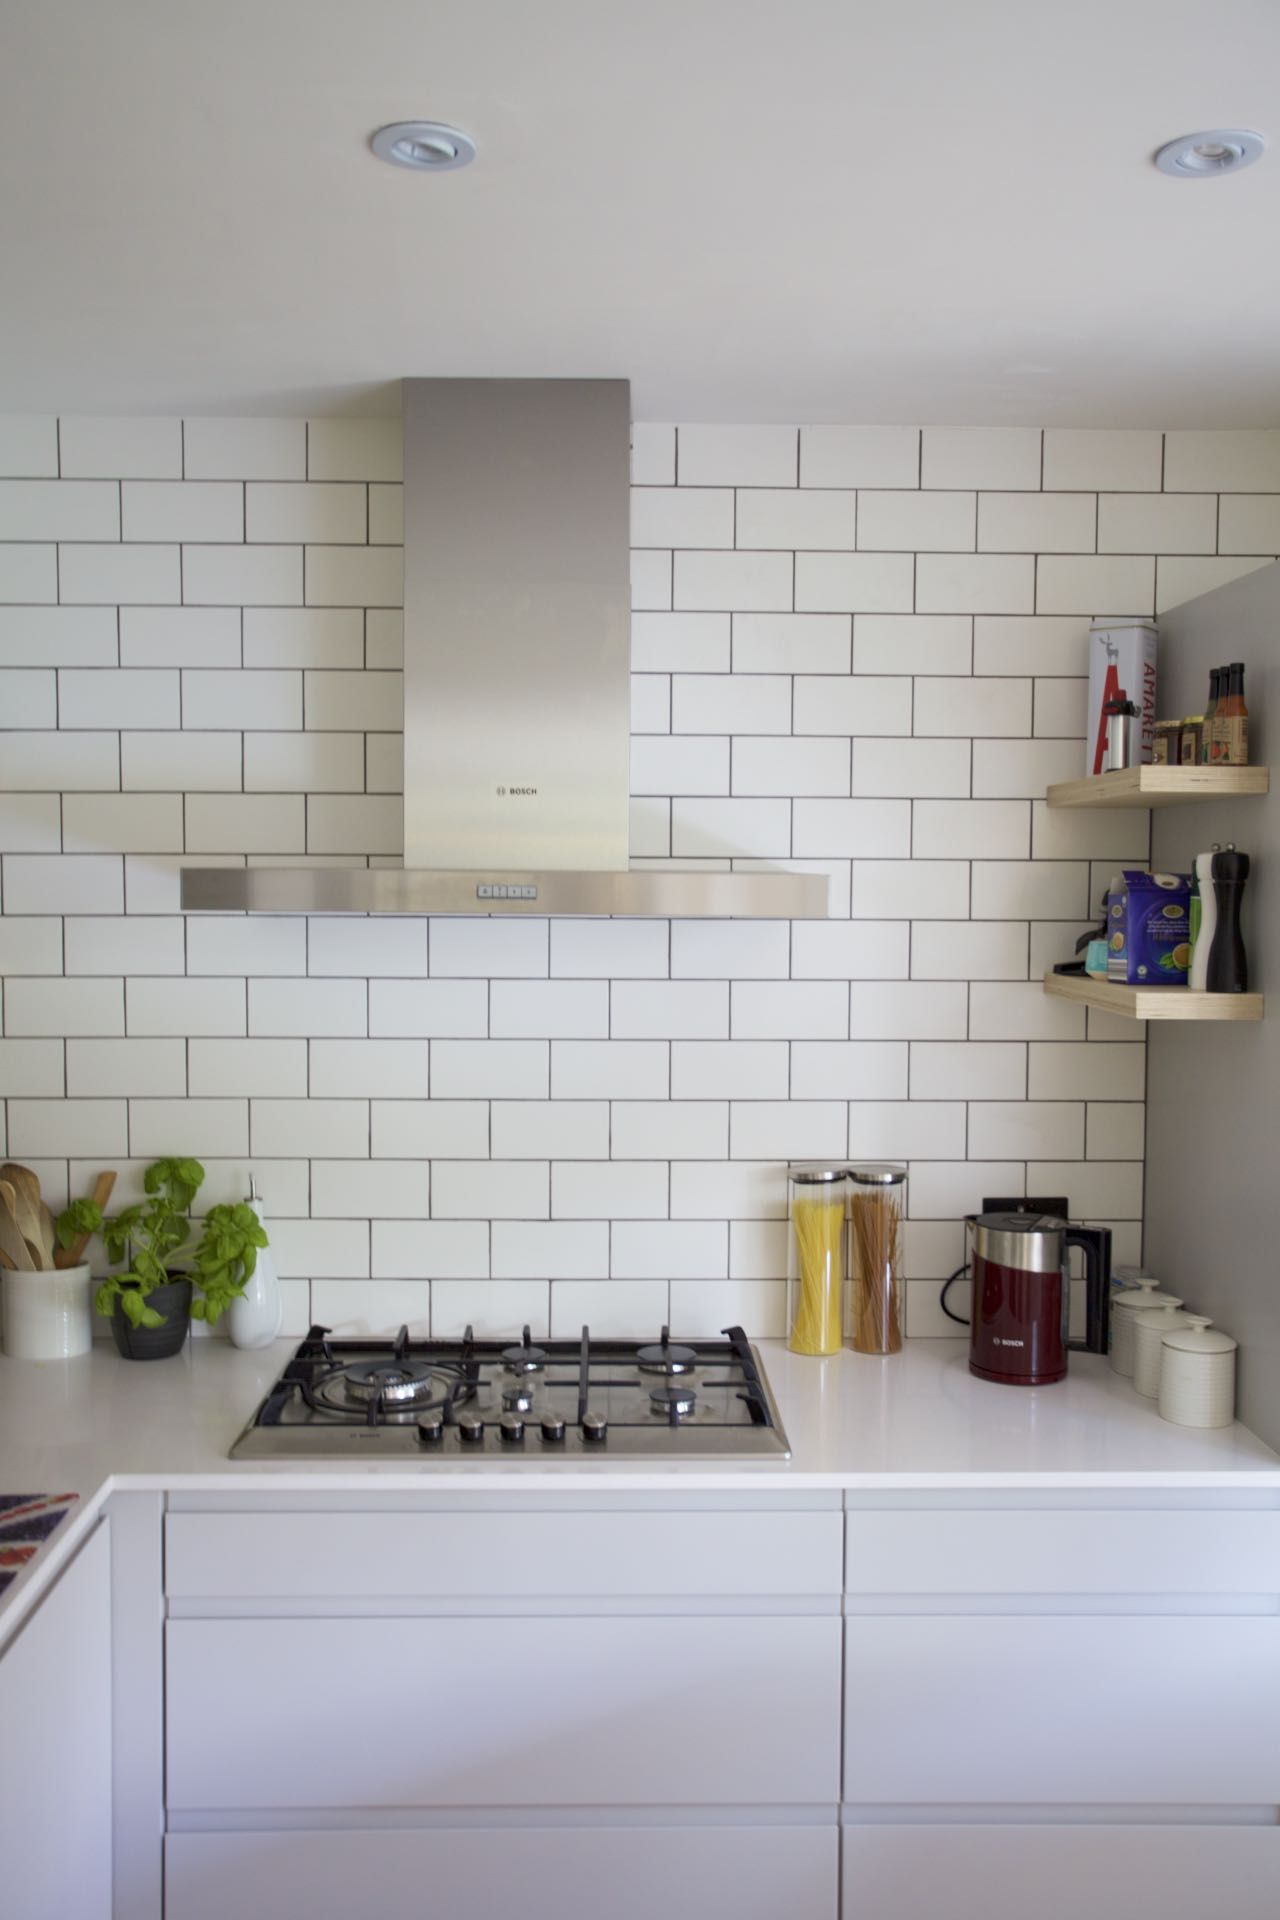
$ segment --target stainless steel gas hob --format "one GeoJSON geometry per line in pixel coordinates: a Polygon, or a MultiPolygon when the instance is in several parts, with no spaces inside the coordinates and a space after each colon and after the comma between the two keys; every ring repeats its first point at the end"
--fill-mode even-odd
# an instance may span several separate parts
{"type": "Polygon", "coordinates": [[[313,1327],[230,1451],[233,1457],[258,1459],[357,1458],[537,1461],[604,1459],[610,1456],[785,1461],[790,1451],[759,1355],[737,1326],[717,1340],[672,1341],[666,1327],[653,1343],[593,1339],[532,1341],[528,1327],[519,1342],[479,1341],[468,1330],[459,1341],[413,1341],[403,1327],[395,1340],[331,1339],[325,1327],[313,1327]]]}

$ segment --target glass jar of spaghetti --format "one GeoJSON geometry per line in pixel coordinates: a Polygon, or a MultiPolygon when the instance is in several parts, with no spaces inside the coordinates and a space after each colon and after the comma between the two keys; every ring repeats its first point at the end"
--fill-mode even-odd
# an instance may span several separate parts
{"type": "Polygon", "coordinates": [[[802,1163],[788,1167],[789,1239],[788,1276],[788,1347],[796,1353],[827,1356],[839,1351],[843,1342],[843,1313],[847,1280],[846,1169],[840,1164],[802,1163]]]}
{"type": "Polygon", "coordinates": [[[877,1163],[851,1166],[848,1170],[849,1198],[850,1283],[849,1342],[856,1352],[885,1355],[900,1351],[904,1333],[903,1235],[907,1211],[907,1169],[900,1165],[877,1163]]]}

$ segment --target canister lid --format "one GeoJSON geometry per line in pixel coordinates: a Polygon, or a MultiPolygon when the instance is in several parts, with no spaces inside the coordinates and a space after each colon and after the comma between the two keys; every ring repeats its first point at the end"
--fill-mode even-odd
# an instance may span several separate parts
{"type": "Polygon", "coordinates": [[[825,1184],[840,1181],[848,1175],[846,1165],[823,1162],[790,1163],[787,1168],[788,1178],[798,1184],[825,1184]]]}
{"type": "Polygon", "coordinates": [[[1175,1306],[1163,1306],[1155,1309],[1139,1312],[1134,1319],[1135,1330],[1140,1334],[1144,1329],[1159,1334],[1167,1328],[1171,1330],[1195,1324],[1203,1326],[1210,1323],[1202,1317],[1183,1313],[1175,1306]]]}
{"type": "Polygon", "coordinates": [[[1163,1344],[1184,1352],[1208,1354],[1223,1354],[1236,1351],[1239,1342],[1224,1331],[1212,1327],[1210,1322],[1199,1316],[1189,1316],[1198,1322],[1192,1326],[1180,1327],[1164,1336],[1163,1344]]]}
{"type": "Polygon", "coordinates": [[[903,1183],[907,1177],[907,1170],[905,1166],[886,1163],[861,1163],[848,1165],[847,1171],[850,1177],[862,1184],[888,1186],[903,1183]]]}
{"type": "Polygon", "coordinates": [[[1110,1303],[1113,1312],[1119,1308],[1129,1311],[1147,1311],[1159,1308],[1179,1308],[1184,1304],[1181,1298],[1145,1286],[1140,1280],[1133,1288],[1113,1293],[1110,1303]]]}

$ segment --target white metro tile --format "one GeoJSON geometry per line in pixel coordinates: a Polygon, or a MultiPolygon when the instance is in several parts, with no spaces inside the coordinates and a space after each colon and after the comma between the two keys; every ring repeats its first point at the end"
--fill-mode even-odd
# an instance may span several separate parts
{"type": "Polygon", "coordinates": [[[921,484],[926,488],[956,488],[1037,490],[1041,485],[1041,434],[1038,429],[1008,428],[925,427],[923,431],[921,484]]]}
{"type": "Polygon", "coordinates": [[[911,926],[911,975],[918,980],[1025,980],[1028,973],[1028,929],[1025,922],[966,922],[918,920],[911,926]]]}
{"type": "Polygon", "coordinates": [[[980,1159],[1012,1158],[1022,1160],[1034,1157],[1081,1158],[1084,1142],[1084,1105],[1078,1102],[1049,1101],[973,1102],[969,1112],[969,1153],[980,1159]]]}
{"type": "Polygon", "coordinates": [[[56,415],[0,415],[0,474],[22,478],[53,477],[58,473],[58,440],[56,415]]]}
{"type": "Polygon", "coordinates": [[[370,734],[365,736],[366,770],[366,790],[370,792],[403,793],[403,737],[397,734],[370,734]]]}
{"type": "Polygon", "coordinates": [[[617,1158],[705,1161],[723,1161],[728,1151],[729,1129],[729,1105],[722,1101],[677,1101],[659,1100],[615,1102],[612,1109],[612,1154],[617,1158]]]}
{"type": "Polygon", "coordinates": [[[310,1288],[311,1318],[331,1328],[338,1336],[352,1338],[392,1336],[402,1324],[408,1327],[412,1338],[426,1338],[431,1330],[431,1284],[425,1280],[315,1277],[310,1288]]]}
{"type": "Polygon", "coordinates": [[[432,1041],[431,1084],[433,1098],[474,1099],[544,1099],[549,1093],[549,1046],[545,1040],[490,1040],[445,1039],[432,1041]]]}
{"type": "Polygon", "coordinates": [[[63,475],[121,479],[143,477],[178,479],[182,474],[182,423],[177,418],[159,418],[94,416],[62,417],[59,423],[60,469],[63,475]]]}
{"type": "Polygon", "coordinates": [[[1112,429],[1049,429],[1045,429],[1043,485],[1046,489],[1156,491],[1161,486],[1162,436],[1159,431],[1112,429]]]}
{"type": "Polygon", "coordinates": [[[918,429],[906,427],[808,426],[800,430],[800,483],[803,488],[914,488],[918,484],[920,435],[918,429]]]}
{"type": "Polygon", "coordinates": [[[965,920],[969,917],[969,865],[964,861],[853,860],[852,919],[857,920],[914,919],[924,917],[965,920]]]}
{"type": "Polygon", "coordinates": [[[43,1157],[64,1159],[70,1156],[124,1156],[129,1150],[127,1102],[123,1099],[8,1099],[8,1152],[27,1160],[43,1157]]]}
{"type": "Polygon", "coordinates": [[[675,427],[671,424],[633,423],[631,429],[631,477],[633,485],[669,486],[675,483],[675,427]]]}
{"type": "Polygon", "coordinates": [[[185,473],[188,479],[302,480],[306,471],[306,423],[302,419],[230,417],[226,418],[190,418],[184,422],[185,473]]]}
{"type": "Polygon", "coordinates": [[[305,594],[291,596],[311,606],[346,606],[396,608],[403,605],[403,552],[399,547],[363,547],[308,544],[305,550],[305,594]]]}
{"type": "Polygon", "coordinates": [[[671,978],[737,979],[742,978],[787,978],[791,927],[781,921],[672,921],[671,926],[671,978]]]}
{"type": "MultiPolygon", "coordinates": [[[[602,1029],[616,1038],[699,1039],[726,1038],[728,1033],[729,999],[727,983],[719,981],[615,981],[610,984],[602,1029]]],[[[564,990],[581,996],[585,989],[565,983],[564,990]]]]}
{"type": "Polygon", "coordinates": [[[784,1222],[750,1220],[729,1222],[729,1275],[736,1280],[785,1280],[787,1268],[789,1230],[784,1222]]]}
{"type": "Polygon", "coordinates": [[[910,1208],[914,1219],[951,1220],[975,1211],[979,1189],[1019,1196],[1024,1192],[1025,1174],[1022,1165],[1011,1162],[977,1163],[976,1156],[972,1161],[931,1163],[924,1160],[914,1160],[910,1172],[910,1208]]]}
{"type": "Polygon", "coordinates": [[[882,1101],[855,1099],[850,1107],[849,1155],[874,1160],[909,1160],[918,1158],[963,1161],[966,1157],[966,1106],[964,1102],[882,1101]]]}
{"type": "Polygon", "coordinates": [[[1078,777],[1085,772],[1083,745],[1080,739],[1054,739],[1038,738],[1034,740],[984,740],[974,746],[973,790],[977,797],[1023,797],[1043,800],[1046,785],[1078,777]]]}
{"type": "Polygon", "coordinates": [[[920,553],[916,561],[915,611],[926,613],[1031,613],[1036,607],[1036,561],[1032,554],[953,553],[920,553]]]}
{"type": "Polygon", "coordinates": [[[850,670],[851,617],[844,614],[740,613],[732,615],[732,662],[735,673],[752,674],[796,673],[843,674],[850,670]]]}
{"type": "Polygon", "coordinates": [[[911,1046],[910,1095],[911,1099],[1021,1099],[1027,1091],[1027,1049],[1026,1044],[967,1042],[918,1042],[911,1046]]]}
{"type": "Polygon", "coordinates": [[[315,916],[308,921],[308,972],[314,975],[342,975],[419,976],[427,973],[427,924],[419,918],[406,919],[315,916]]]}
{"type": "Polygon", "coordinates": [[[666,675],[648,674],[632,674],[630,682],[630,721],[633,734],[664,734],[670,731],[670,677],[666,675]]]}
{"type": "Polygon", "coordinates": [[[311,480],[399,481],[402,477],[402,424],[399,417],[373,418],[311,418],[307,424],[307,477],[311,480]]]}
{"type": "Polygon", "coordinates": [[[787,799],[730,799],[682,797],[672,801],[672,853],[678,857],[733,856],[750,855],[762,858],[785,856],[790,852],[791,808],[787,799]]]}
{"type": "Polygon", "coordinates": [[[297,794],[204,794],[191,792],[185,798],[185,850],[189,852],[302,853],[305,847],[304,796],[297,794]]]}
{"type": "Polygon", "coordinates": [[[120,520],[117,486],[107,481],[35,480],[0,480],[0,541],[116,541],[120,536],[120,520]]]}
{"type": "Polygon", "coordinates": [[[912,610],[915,560],[911,553],[847,553],[803,552],[795,556],[795,604],[797,611],[822,612],[908,612],[912,610]]]}
{"type": "Polygon", "coordinates": [[[1109,1160],[1142,1160],[1145,1152],[1145,1106],[1140,1102],[1111,1103],[1103,1102],[1090,1102],[1087,1108],[1086,1152],[1089,1158],[1109,1160]]]}
{"type": "Polygon", "coordinates": [[[250,543],[362,543],[366,540],[368,512],[365,486],[352,483],[310,483],[290,484],[250,482],[245,488],[243,537],[250,543]]]}
{"type": "Polygon", "coordinates": [[[136,1156],[198,1154],[202,1156],[245,1156],[249,1150],[248,1103],[242,1099],[142,1099],[129,1100],[129,1152],[136,1156]]]}
{"type": "MultiPolygon", "coordinates": [[[[630,759],[630,784],[633,797],[680,795],[725,795],[729,788],[730,750],[728,737],[709,738],[698,735],[662,736],[632,739],[630,759]]],[[[630,852],[639,852],[633,836],[630,852]]],[[[657,851],[666,853],[666,843],[657,851]]]]}
{"type": "Polygon", "coordinates": [[[369,1156],[369,1102],[362,1099],[281,1099],[265,1097],[251,1100],[251,1148],[253,1155],[352,1158],[364,1160],[369,1156]]]}
{"type": "Polygon", "coordinates": [[[59,574],[57,550],[53,544],[9,543],[0,546],[0,601],[24,603],[51,603],[59,599],[59,574]]]}
{"type": "Polygon", "coordinates": [[[607,1222],[518,1221],[494,1221],[490,1229],[492,1271],[495,1278],[555,1279],[560,1278],[599,1279],[608,1272],[610,1227],[607,1222]]]}
{"type": "Polygon", "coordinates": [[[619,920],[575,920],[558,918],[550,923],[550,971],[553,976],[583,978],[616,977],[663,977],[667,976],[669,931],[666,923],[619,920]]]}
{"type": "Polygon", "coordinates": [[[269,731],[298,729],[302,723],[302,672],[295,671],[252,670],[248,671],[184,670],[182,677],[183,724],[194,728],[269,731]]]}
{"type": "Polygon", "coordinates": [[[243,753],[243,779],[246,792],[277,792],[295,795],[325,793],[361,793],[365,783],[365,736],[358,733],[253,732],[242,737],[231,734],[203,736],[207,739],[223,738],[234,743],[238,759],[243,753]]]}
{"type": "Polygon", "coordinates": [[[367,1011],[367,982],[359,979],[298,979],[251,978],[248,983],[249,1033],[256,1036],[362,1036],[366,1033],[367,1011]]]}
{"type": "Polygon", "coordinates": [[[560,1160],[551,1166],[551,1217],[558,1219],[666,1219],[668,1207],[668,1168],[662,1162],[600,1162],[596,1164],[560,1160]]]}
{"type": "Polygon", "coordinates": [[[670,1322],[668,1282],[656,1280],[589,1282],[559,1279],[551,1284],[551,1333],[554,1338],[575,1338],[587,1322],[595,1338],[634,1338],[670,1322]]]}
{"type": "Polygon", "coordinates": [[[1218,528],[1217,551],[1223,555],[1245,554],[1250,555],[1280,553],[1280,497],[1273,495],[1223,495],[1218,502],[1218,528]]]}
{"type": "Polygon", "coordinates": [[[781,1280],[733,1278],[722,1280],[673,1279],[670,1284],[670,1323],[674,1335],[687,1338],[715,1337],[727,1326],[743,1325],[754,1339],[781,1338],[786,1332],[786,1286],[781,1280]]]}
{"type": "Polygon", "coordinates": [[[187,1089],[186,1049],[181,1038],[78,1039],[67,1041],[67,1071],[66,1090],[69,1097],[123,1095],[185,1096],[187,1089]]]}
{"type": "Polygon", "coordinates": [[[736,523],[736,545],[740,548],[851,550],[855,545],[855,493],[842,491],[809,489],[802,491],[792,486],[780,489],[741,489],[737,496],[736,523]]]}
{"type": "Polygon", "coordinates": [[[1156,612],[1162,613],[1269,564],[1269,558],[1223,558],[1162,556],[1156,561],[1156,612]]]}
{"type": "MultiPolygon", "coordinates": [[[[349,1282],[345,1312],[350,1315],[358,1280],[369,1273],[369,1230],[366,1222],[331,1220],[322,1221],[276,1219],[271,1226],[272,1245],[281,1274],[308,1277],[318,1286],[326,1281],[349,1282]]],[[[365,1323],[360,1317],[354,1316],[338,1323],[354,1327],[365,1323]]],[[[336,1318],[344,1314],[344,1303],[336,1297],[331,1303],[339,1309],[336,1318]]],[[[334,1322],[326,1319],[325,1324],[332,1327],[334,1322]]]]}
{"type": "Polygon", "coordinates": [[[1031,808],[1024,800],[936,800],[918,799],[913,806],[911,849],[913,856],[929,858],[1026,858],[1030,851],[1031,808]]]}
{"type": "Polygon", "coordinates": [[[974,679],[940,677],[923,678],[915,689],[914,730],[916,736],[971,736],[976,739],[1025,735],[1031,731],[1031,681],[1027,679],[974,679]]]}
{"type": "Polygon", "coordinates": [[[436,1338],[458,1338],[469,1325],[480,1339],[519,1335],[522,1326],[528,1325],[536,1338],[546,1336],[551,1326],[549,1302],[556,1290],[544,1281],[514,1281],[492,1280],[479,1290],[449,1278],[433,1281],[433,1333],[436,1338]]]}
{"type": "Polygon", "coordinates": [[[602,1101],[493,1101],[491,1108],[491,1149],[495,1157],[510,1159],[521,1158],[582,1161],[607,1159],[609,1154],[609,1103],[602,1101]]]}
{"type": "Polygon", "coordinates": [[[119,609],[120,631],[120,663],[124,668],[239,667],[241,658],[240,615],[239,608],[171,607],[123,607],[119,609]]]}
{"type": "Polygon", "coordinates": [[[89,670],[63,669],[59,674],[59,724],[66,729],[115,727],[133,729],[178,729],[182,724],[179,695],[179,676],[176,671],[157,669],[89,670]]]}
{"type": "Polygon", "coordinates": [[[665,1098],[669,1089],[669,1048],[666,1040],[556,1040],[551,1047],[551,1094],[554,1099],[620,1099],[665,1098]]]}
{"type": "Polygon", "coordinates": [[[728,613],[642,612],[633,615],[631,624],[632,668],[634,672],[727,672],[730,664],[730,617],[728,613]]]}
{"type": "Polygon", "coordinates": [[[860,674],[839,676],[797,676],[794,683],[794,730],[797,735],[826,734],[857,736],[887,735],[904,736],[911,731],[912,683],[905,675],[884,677],[860,674]]]}
{"type": "Polygon", "coordinates": [[[791,1100],[784,1102],[745,1101],[732,1103],[730,1127],[730,1157],[753,1161],[770,1159],[782,1161],[844,1156],[847,1150],[847,1096],[823,1099],[802,1098],[794,1090],[791,1100]]]}
{"type": "MultiPolygon", "coordinates": [[[[8,1098],[50,1096],[60,1099],[66,1090],[66,1075],[64,1069],[64,1040],[52,1038],[7,1038],[0,1041],[0,1080],[8,1098]]],[[[119,1091],[115,1089],[95,1088],[91,1091],[119,1091]]]]}
{"type": "Polygon", "coordinates": [[[1037,737],[1070,738],[1083,741],[1087,723],[1087,680],[1080,678],[1042,678],[1035,682],[1033,731],[1037,737]]]}
{"type": "Polygon", "coordinates": [[[731,548],[734,543],[734,495],[731,489],[684,487],[632,487],[630,504],[630,535],[632,548],[731,548]]]}
{"type": "Polygon", "coordinates": [[[854,618],[853,665],[855,674],[905,675],[910,674],[969,674],[972,652],[971,619],[968,615],[860,614],[854,618]]]}
{"type": "MultiPolygon", "coordinates": [[[[851,740],[844,738],[808,738],[780,739],[739,737],[734,740],[732,759],[732,790],[735,796],[846,796],[850,789],[851,740]]],[[[792,845],[795,853],[810,853],[824,850],[803,844],[798,806],[792,845]]]]}
{"type": "Polygon", "coordinates": [[[1026,982],[992,983],[974,983],[970,989],[969,1036],[976,1040],[1078,1040],[1084,1037],[1083,1008],[1049,997],[1038,979],[1026,982]]]}
{"type": "Polygon", "coordinates": [[[745,1220],[786,1220],[787,1196],[785,1169],[780,1162],[722,1162],[715,1164],[676,1163],[670,1168],[670,1211],[672,1219],[689,1218],[745,1220]]]}
{"type": "Polygon", "coordinates": [[[1248,429],[1244,430],[1178,430],[1165,434],[1164,490],[1168,492],[1228,492],[1243,493],[1280,492],[1280,429],[1248,429]]]}
{"type": "Polygon", "coordinates": [[[314,1218],[351,1217],[425,1219],[429,1211],[430,1184],[428,1167],[421,1162],[388,1160],[363,1162],[317,1159],[311,1165],[312,1190],[311,1211],[314,1218]]]}
{"type": "Polygon", "coordinates": [[[123,982],[118,978],[19,978],[5,982],[5,1032],[10,1036],[121,1035],[125,1032],[123,982]]]}
{"type": "Polygon", "coordinates": [[[403,806],[399,795],[352,795],[332,796],[309,794],[306,800],[306,851],[311,855],[341,854],[356,855],[365,854],[400,855],[403,839],[403,806]]]}
{"type": "Polygon", "coordinates": [[[794,427],[764,426],[689,425],[677,428],[678,479],[681,486],[787,486],[796,484],[798,465],[798,431],[794,427]]]}
{"type": "Polygon", "coordinates": [[[1101,493],[1098,502],[1098,552],[1103,553],[1213,554],[1218,548],[1218,498],[1213,494],[1101,493]]]}
{"type": "Polygon", "coordinates": [[[4,906],[7,914],[121,914],[124,904],[121,859],[108,855],[35,855],[6,853],[4,860],[4,906]]]}
{"type": "Polygon", "coordinates": [[[665,550],[637,550],[631,553],[630,566],[631,607],[635,612],[669,611],[672,606],[672,554],[665,550]]]}
{"type": "Polygon", "coordinates": [[[1077,914],[1084,921],[1088,916],[1088,867],[1082,862],[1052,861],[1007,861],[974,861],[972,885],[972,914],[974,919],[1059,919],[1077,914]]]}
{"type": "Polygon", "coordinates": [[[610,1031],[609,987],[605,981],[579,982],[564,980],[492,981],[489,990],[489,1031],[493,1038],[529,1038],[548,1039],[564,1037],[606,1038],[610,1031]]]}
{"type": "Polygon", "coordinates": [[[903,981],[899,982],[867,982],[856,983],[851,992],[849,1034],[853,1039],[966,1039],[968,990],[964,982],[903,981]]]}
{"type": "Polygon", "coordinates": [[[303,582],[302,549],[297,546],[245,546],[185,545],[182,550],[182,598],[185,604],[206,605],[288,605],[301,603],[303,582]]]}
{"type": "Polygon", "coordinates": [[[0,607],[0,667],[109,667],[117,665],[117,608],[24,606],[0,607]]]}
{"type": "Polygon", "coordinates": [[[911,808],[908,800],[834,799],[797,799],[793,808],[793,852],[806,856],[863,856],[869,858],[908,859],[911,849],[911,808]]]}
{"type": "Polygon", "coordinates": [[[789,1088],[789,1055],[786,1040],[676,1041],[672,1048],[671,1092],[674,1099],[786,1099],[789,1088]]]}
{"type": "MultiPolygon", "coordinates": [[[[437,1281],[472,1281],[489,1276],[489,1230],[486,1222],[403,1222],[394,1219],[372,1221],[371,1246],[373,1276],[410,1276],[437,1281]]],[[[468,1297],[473,1305],[465,1320],[477,1320],[476,1332],[480,1331],[480,1316],[474,1311],[478,1290],[469,1286],[468,1297]]],[[[454,1331],[462,1332],[461,1322],[454,1331]]]]}
{"type": "MultiPolygon", "coordinates": [[[[238,1040],[191,1038],[188,1049],[188,1084],[191,1095],[295,1098],[302,1099],[307,1095],[307,1043],[303,1038],[238,1040]]],[[[143,984],[135,981],[128,983],[130,988],[143,984]]]]}
{"type": "Polygon", "coordinates": [[[1027,1168],[1028,1183],[1032,1190],[1064,1192],[1069,1196],[1071,1217],[1099,1219],[1141,1219],[1142,1213],[1143,1168],[1139,1162],[1106,1163],[1095,1160],[1086,1163],[1076,1162],[1031,1162],[1027,1168]]]}
{"type": "Polygon", "coordinates": [[[340,1098],[351,1097],[407,1098],[424,1097],[428,1094],[428,1042],[423,1040],[381,1039],[311,1039],[310,1044],[310,1091],[313,1096],[340,1098]]]}
{"type": "Polygon", "coordinates": [[[243,611],[244,641],[244,666],[251,668],[361,669],[365,664],[364,618],[360,608],[246,607],[243,611]]]}
{"type": "Polygon", "coordinates": [[[672,681],[672,732],[698,734],[787,734],[791,724],[791,681],[789,676],[733,673],[710,675],[674,674],[672,681]]]}
{"type": "Polygon", "coordinates": [[[1049,807],[1042,801],[1032,802],[1032,852],[1035,859],[1056,858],[1115,859],[1146,864],[1150,834],[1149,816],[1143,810],[1095,808],[1076,810],[1049,807]]]}
{"type": "Polygon", "coordinates": [[[180,586],[179,548],[175,545],[63,545],[58,556],[59,599],[66,604],[107,603],[176,603],[181,599],[180,586]]]}
{"type": "Polygon", "coordinates": [[[432,1173],[431,1212],[434,1219],[523,1220],[546,1220],[549,1216],[549,1171],[547,1161],[503,1161],[486,1159],[475,1161],[441,1161],[432,1173]]]}
{"type": "Polygon", "coordinates": [[[983,493],[978,500],[978,548],[985,552],[1010,553],[1091,553],[1095,552],[1096,513],[1094,496],[1083,493],[983,493]]]}
{"type": "Polygon", "coordinates": [[[240,542],[244,539],[244,489],[233,482],[167,481],[126,481],[121,488],[121,526],[125,541],[240,542]]]}
{"type": "Polygon", "coordinates": [[[926,492],[861,490],[858,495],[857,544],[860,550],[935,551],[975,551],[975,495],[971,492],[926,492]]]}
{"type": "Polygon", "coordinates": [[[399,731],[403,723],[403,677],[397,672],[333,672],[320,670],[305,672],[305,722],[308,729],[346,732],[352,730],[399,731]]]}
{"type": "Polygon", "coordinates": [[[740,551],[736,552],[687,551],[674,554],[673,607],[689,611],[779,610],[793,608],[793,556],[789,553],[740,551]]]}
{"type": "Polygon", "coordinates": [[[823,1099],[834,1097],[848,1101],[906,1099],[908,1091],[908,1045],[903,1041],[861,1040],[839,1043],[796,1042],[793,1046],[792,1099],[823,1099]]]}
{"type": "Polygon", "coordinates": [[[370,1143],[373,1159],[402,1158],[428,1159],[462,1157],[467,1158],[483,1157],[489,1150],[489,1106],[484,1100],[448,1100],[437,1097],[430,1100],[373,1100],[370,1104],[370,1143]]]}
{"type": "Polygon", "coordinates": [[[1040,616],[976,616],[974,623],[974,673],[981,675],[1053,675],[1076,676],[1087,674],[1089,620],[1084,616],[1040,616]]]}
{"type": "Polygon", "coordinates": [[[1099,1042],[1032,1043],[1029,1048],[1027,1098],[1034,1100],[1068,1100],[1141,1101],[1144,1097],[1145,1071],[1145,1047],[1140,1044],[1099,1042]]]}
{"type": "Polygon", "coordinates": [[[403,545],[404,535],[403,487],[397,484],[371,483],[368,489],[368,536],[371,543],[403,545]]]}
{"type": "Polygon", "coordinates": [[[430,924],[429,944],[430,972],[434,977],[534,978],[548,975],[548,922],[544,919],[460,919],[436,918],[430,924]]]}
{"type": "Polygon", "coordinates": [[[24,793],[0,794],[0,852],[56,855],[61,843],[60,801],[57,793],[24,793]]]}
{"type": "MultiPolygon", "coordinates": [[[[0,977],[17,974],[59,975],[63,972],[63,923],[55,918],[10,918],[0,918],[0,977]]],[[[86,972],[121,973],[126,969],[115,963],[115,955],[109,955],[110,964],[84,966],[71,963],[82,954],[92,955],[95,942],[82,930],[109,926],[106,920],[67,922],[67,972],[86,972]],[[72,947],[73,929],[77,929],[76,946],[72,947]]],[[[171,937],[164,958],[168,970],[181,971],[181,923],[177,927],[176,955],[171,937]]],[[[163,948],[166,944],[162,936],[158,944],[163,948]]]]}
{"type": "Polygon", "coordinates": [[[907,977],[910,929],[904,920],[879,923],[828,920],[796,922],[792,928],[792,979],[890,979],[907,977]]]}
{"type": "Polygon", "coordinates": [[[296,917],[196,915],[187,921],[187,970],[190,974],[273,975],[300,975],[306,973],[306,921],[296,917]]]}
{"type": "Polygon", "coordinates": [[[713,1279],[728,1274],[728,1230],[724,1222],[614,1220],[611,1230],[610,1274],[620,1279],[713,1279]]]}
{"type": "Polygon", "coordinates": [[[244,980],[213,978],[134,977],[126,980],[126,1022],[129,1035],[214,1036],[243,1036],[246,1032],[246,992],[244,980]]]}
{"type": "MultiPolygon", "coordinates": [[[[945,797],[966,797],[970,790],[971,743],[968,738],[937,739],[859,738],[854,741],[852,776],[853,793],[858,796],[945,797]]],[[[989,751],[988,743],[983,742],[981,753],[989,751]]]]}
{"type": "Polygon", "coordinates": [[[397,979],[370,979],[369,984],[369,1030],[372,1037],[484,1037],[488,1030],[488,984],[482,981],[397,979]]]}
{"type": "Polygon", "coordinates": [[[1153,605],[1155,562],[1149,557],[1126,555],[1071,556],[1051,554],[1041,556],[1037,566],[1035,611],[1040,614],[1099,614],[1122,613],[1150,614],[1153,605]]]}
{"type": "Polygon", "coordinates": [[[849,989],[843,982],[766,982],[746,981],[732,983],[731,1030],[734,1039],[768,1039],[847,1038],[849,1034],[849,989]]]}

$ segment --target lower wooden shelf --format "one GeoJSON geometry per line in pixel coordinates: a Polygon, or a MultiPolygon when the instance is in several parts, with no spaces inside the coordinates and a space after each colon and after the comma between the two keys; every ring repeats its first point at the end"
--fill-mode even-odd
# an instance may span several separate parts
{"type": "Polygon", "coordinates": [[[1255,993],[1235,994],[1196,992],[1180,987],[1141,987],[1097,980],[1085,975],[1062,975],[1049,971],[1043,977],[1047,994],[1122,1016],[1143,1020],[1260,1021],[1264,1016],[1264,995],[1255,993]]]}

